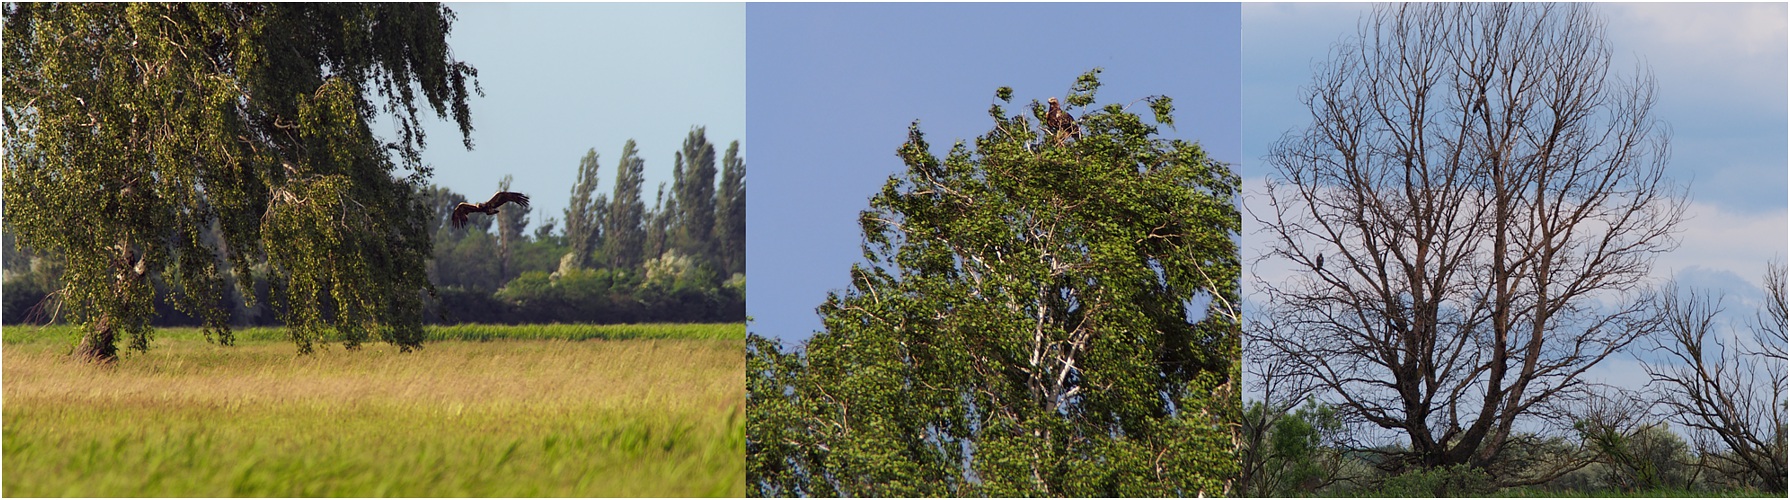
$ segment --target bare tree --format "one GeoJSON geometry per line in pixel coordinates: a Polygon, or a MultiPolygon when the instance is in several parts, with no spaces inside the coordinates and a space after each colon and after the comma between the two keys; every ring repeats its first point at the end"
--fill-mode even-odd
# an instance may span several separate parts
{"type": "Polygon", "coordinates": [[[1272,329],[1251,332],[1255,354],[1285,361],[1349,416],[1409,439],[1394,463],[1425,468],[1463,464],[1487,469],[1500,485],[1533,484],[1563,473],[1573,465],[1543,472],[1502,470],[1498,460],[1519,421],[1561,431],[1570,429],[1572,401],[1586,390],[1584,373],[1652,329],[1644,293],[1654,256],[1675,248],[1674,227],[1683,219],[1684,197],[1664,176],[1669,135],[1651,113],[1655,86],[1647,69],[1628,79],[1614,74],[1602,22],[1589,5],[1411,4],[1378,6],[1317,70],[1304,98],[1314,121],[1280,139],[1265,159],[1276,171],[1265,188],[1271,211],[1254,215],[1271,239],[1262,258],[1288,260],[1301,274],[1277,283],[1258,282],[1272,329]]]}
{"type": "Polygon", "coordinates": [[[1784,493],[1790,469],[1786,468],[1786,409],[1787,359],[1785,267],[1780,262],[1768,265],[1765,277],[1766,299],[1749,339],[1726,335],[1717,319],[1724,298],[1693,290],[1662,294],[1660,305],[1665,334],[1655,339],[1657,351],[1665,353],[1665,359],[1644,364],[1663,402],[1675,422],[1691,430],[1691,437],[1701,453],[1712,460],[1716,469],[1741,473],[1743,485],[1784,493]]]}

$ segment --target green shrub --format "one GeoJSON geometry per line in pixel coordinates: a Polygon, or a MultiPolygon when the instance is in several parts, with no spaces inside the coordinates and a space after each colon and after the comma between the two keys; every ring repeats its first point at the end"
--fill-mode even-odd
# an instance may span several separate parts
{"type": "Polygon", "coordinates": [[[1388,497],[1418,497],[1431,498],[1477,496],[1487,496],[1496,490],[1489,475],[1480,469],[1464,465],[1450,466],[1415,469],[1384,480],[1378,490],[1367,496],[1388,497]]]}

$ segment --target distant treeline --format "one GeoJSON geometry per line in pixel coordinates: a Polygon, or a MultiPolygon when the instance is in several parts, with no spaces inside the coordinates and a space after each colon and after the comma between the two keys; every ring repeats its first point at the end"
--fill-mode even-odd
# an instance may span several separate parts
{"type": "MultiPolygon", "coordinates": [[[[599,155],[593,148],[579,161],[567,208],[557,217],[548,217],[529,233],[531,209],[506,204],[497,216],[473,216],[465,228],[454,228],[450,221],[453,207],[469,197],[439,186],[430,185],[415,194],[434,214],[428,221],[434,249],[427,271],[435,292],[428,298],[424,321],[433,324],[484,323],[499,324],[554,323],[735,322],[744,321],[745,167],[735,140],[720,159],[702,127],[695,127],[675,156],[672,185],[660,184],[650,207],[644,202],[644,164],[632,139],[623,146],[611,190],[599,194],[599,155]]],[[[0,316],[6,324],[45,323],[57,312],[53,292],[60,288],[61,260],[18,247],[9,231],[4,236],[4,288],[0,316]]],[[[229,287],[222,298],[230,304],[232,323],[242,327],[278,325],[273,296],[264,263],[257,263],[245,274],[255,281],[248,287],[229,287]],[[248,301],[243,288],[256,296],[248,301]]],[[[175,309],[168,300],[157,300],[156,326],[197,326],[201,321],[175,309]]],[[[172,289],[158,275],[154,286],[163,299],[172,289]]],[[[507,190],[511,179],[507,177],[496,189],[507,190]]],[[[538,200],[552,193],[527,193],[538,200]]]]}

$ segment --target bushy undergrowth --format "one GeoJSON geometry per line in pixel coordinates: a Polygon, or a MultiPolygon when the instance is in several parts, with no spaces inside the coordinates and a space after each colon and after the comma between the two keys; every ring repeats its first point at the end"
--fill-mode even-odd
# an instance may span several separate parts
{"type": "Polygon", "coordinates": [[[1508,498],[1781,498],[1766,491],[1746,489],[1715,490],[1699,489],[1669,488],[1638,490],[1607,489],[1591,491],[1542,487],[1528,487],[1524,488],[1508,488],[1501,490],[1494,496],[1508,498]]]}
{"type": "Polygon", "coordinates": [[[1744,481],[1751,477],[1743,471],[1726,472],[1718,468],[1699,468],[1702,456],[1668,425],[1661,423],[1632,425],[1619,430],[1580,421],[1578,438],[1520,433],[1512,436],[1491,471],[1460,465],[1433,468],[1399,467],[1387,457],[1407,450],[1400,442],[1372,449],[1352,449],[1331,433],[1344,429],[1325,404],[1309,403],[1295,410],[1272,411],[1264,404],[1256,401],[1244,413],[1245,448],[1240,451],[1252,473],[1239,477],[1239,496],[1274,497],[1700,497],[1784,497],[1744,481]],[[1500,486],[1494,477],[1497,472],[1538,482],[1524,486],[1500,486]]]}
{"type": "Polygon", "coordinates": [[[1375,491],[1365,492],[1364,496],[1377,497],[1422,498],[1436,498],[1486,496],[1496,491],[1491,478],[1482,470],[1463,465],[1418,469],[1385,479],[1375,491]]]}

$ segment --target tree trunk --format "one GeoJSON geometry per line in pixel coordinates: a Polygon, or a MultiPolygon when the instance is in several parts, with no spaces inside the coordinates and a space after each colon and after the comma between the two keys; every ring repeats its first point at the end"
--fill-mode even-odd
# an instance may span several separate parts
{"type": "Polygon", "coordinates": [[[74,353],[75,358],[98,364],[110,363],[117,359],[117,351],[116,334],[109,317],[103,317],[99,323],[99,327],[95,330],[86,332],[74,353]]]}
{"type": "MultiPolygon", "coordinates": [[[[117,322],[114,316],[115,311],[101,313],[96,327],[86,332],[74,353],[75,357],[92,363],[110,363],[117,359],[117,322]]],[[[130,289],[131,281],[144,279],[146,270],[142,258],[134,254],[133,247],[128,239],[121,239],[114,247],[119,253],[113,264],[117,270],[116,280],[112,286],[112,294],[116,297],[120,297],[130,289]]]]}

